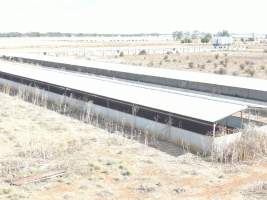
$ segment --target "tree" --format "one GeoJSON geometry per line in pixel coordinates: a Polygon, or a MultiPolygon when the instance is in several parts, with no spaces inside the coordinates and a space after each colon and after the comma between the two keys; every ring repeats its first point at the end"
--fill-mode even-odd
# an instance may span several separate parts
{"type": "Polygon", "coordinates": [[[209,33],[205,35],[201,40],[202,43],[209,43],[212,37],[213,36],[209,33]]]}
{"type": "Polygon", "coordinates": [[[26,36],[31,37],[39,37],[42,35],[38,32],[29,32],[25,34],[26,36]]]}
{"type": "Polygon", "coordinates": [[[223,30],[223,31],[217,33],[217,36],[228,37],[230,36],[230,34],[227,30],[223,30]]]}
{"type": "Polygon", "coordinates": [[[192,43],[192,40],[189,38],[183,38],[185,39],[181,40],[181,43],[192,43]]]}
{"type": "Polygon", "coordinates": [[[198,39],[201,34],[198,30],[196,30],[192,32],[191,37],[193,39],[198,39]]]}
{"type": "Polygon", "coordinates": [[[182,39],[184,34],[183,33],[182,31],[176,31],[172,33],[173,39],[176,40],[181,40],[182,39]]]}

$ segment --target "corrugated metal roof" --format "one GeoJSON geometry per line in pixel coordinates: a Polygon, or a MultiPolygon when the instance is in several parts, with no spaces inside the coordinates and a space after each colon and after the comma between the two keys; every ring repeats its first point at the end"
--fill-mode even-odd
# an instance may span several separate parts
{"type": "Polygon", "coordinates": [[[247,106],[221,101],[217,98],[204,98],[200,96],[192,96],[192,93],[180,93],[174,90],[160,88],[149,86],[144,86],[141,84],[135,84],[124,81],[113,80],[108,78],[103,78],[75,73],[37,67],[33,67],[29,65],[0,63],[0,71],[36,80],[58,85],[69,88],[102,96],[151,108],[192,118],[210,122],[215,122],[242,110],[246,110],[247,106]]]}
{"type": "Polygon", "coordinates": [[[204,83],[218,85],[248,89],[262,91],[267,91],[267,80],[264,80],[252,78],[240,77],[225,75],[224,76],[215,74],[199,72],[185,71],[172,70],[156,68],[136,66],[121,64],[110,63],[91,61],[79,59],[66,58],[62,57],[46,56],[30,54],[11,54],[8,56],[14,56],[35,59],[39,60],[43,60],[61,63],[76,65],[85,67],[89,67],[110,70],[115,71],[119,71],[128,73],[141,74],[151,76],[161,77],[180,80],[204,83]]]}

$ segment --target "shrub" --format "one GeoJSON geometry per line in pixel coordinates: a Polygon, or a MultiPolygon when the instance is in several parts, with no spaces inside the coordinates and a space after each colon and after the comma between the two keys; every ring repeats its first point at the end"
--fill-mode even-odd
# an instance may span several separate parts
{"type": "Polygon", "coordinates": [[[189,68],[194,68],[194,63],[193,62],[189,62],[188,64],[189,68]]]}
{"type": "Polygon", "coordinates": [[[219,54],[216,54],[215,57],[216,60],[219,59],[219,54]]]}
{"type": "Polygon", "coordinates": [[[168,55],[165,55],[163,59],[165,62],[170,62],[168,55]]]}
{"type": "Polygon", "coordinates": [[[207,65],[204,64],[200,65],[201,70],[202,69],[205,69],[207,67],[205,66],[207,65]]]}
{"type": "Polygon", "coordinates": [[[146,55],[147,54],[146,50],[141,50],[138,55],[146,55]]]}
{"type": "Polygon", "coordinates": [[[248,65],[255,65],[255,62],[251,61],[245,61],[245,64],[248,65]]]}
{"type": "Polygon", "coordinates": [[[192,43],[192,40],[190,38],[186,38],[182,40],[181,39],[181,43],[192,43]]]}
{"type": "Polygon", "coordinates": [[[214,73],[218,74],[223,75],[227,73],[227,70],[224,68],[220,67],[220,68],[214,71],[214,73]]]}
{"type": "Polygon", "coordinates": [[[165,55],[163,58],[163,60],[167,60],[169,58],[168,55],[165,55]]]}
{"type": "Polygon", "coordinates": [[[254,68],[250,67],[251,68],[247,68],[245,72],[248,73],[252,78],[254,76],[256,71],[255,70],[254,68]]]}
{"type": "Polygon", "coordinates": [[[209,43],[212,37],[212,35],[210,34],[206,34],[201,40],[202,43],[209,43]]]}
{"type": "Polygon", "coordinates": [[[124,52],[122,50],[119,55],[121,57],[125,56],[124,55],[124,52]]]}
{"type": "Polygon", "coordinates": [[[245,66],[244,64],[240,64],[239,66],[241,70],[244,70],[245,66]]]}
{"type": "Polygon", "coordinates": [[[227,67],[228,65],[229,59],[227,58],[225,58],[224,63],[224,67],[227,67]]]}
{"type": "Polygon", "coordinates": [[[235,71],[231,74],[234,76],[238,76],[239,74],[239,72],[237,71],[235,71]]]}
{"type": "Polygon", "coordinates": [[[207,63],[212,63],[212,60],[208,59],[210,60],[207,60],[207,63]]]}
{"type": "Polygon", "coordinates": [[[149,67],[153,67],[154,65],[153,61],[149,62],[148,65],[149,67]]]}
{"type": "Polygon", "coordinates": [[[267,53],[267,49],[264,49],[263,52],[266,53],[267,53]]]}

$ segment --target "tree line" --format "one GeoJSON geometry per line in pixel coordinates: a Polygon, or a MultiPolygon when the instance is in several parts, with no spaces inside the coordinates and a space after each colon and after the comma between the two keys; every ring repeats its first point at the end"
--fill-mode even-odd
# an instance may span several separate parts
{"type": "Polygon", "coordinates": [[[192,32],[174,31],[172,34],[173,39],[178,41],[178,40],[182,42],[180,43],[192,43],[192,40],[197,38],[201,39],[201,42],[204,43],[209,43],[213,36],[222,36],[229,37],[230,35],[230,33],[226,30],[222,30],[224,31],[219,32],[216,34],[212,35],[211,33],[207,33],[196,31],[192,32]]]}
{"type": "Polygon", "coordinates": [[[145,33],[127,34],[108,34],[90,33],[71,33],[53,32],[49,32],[45,33],[35,32],[22,33],[18,32],[8,32],[6,33],[0,33],[0,37],[135,37],[154,36],[159,36],[162,34],[156,33],[145,33]]]}

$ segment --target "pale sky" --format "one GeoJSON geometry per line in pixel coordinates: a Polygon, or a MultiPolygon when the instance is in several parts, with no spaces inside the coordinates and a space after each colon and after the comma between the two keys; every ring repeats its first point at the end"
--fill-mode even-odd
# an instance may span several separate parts
{"type": "Polygon", "coordinates": [[[0,0],[0,32],[9,32],[13,31],[24,32],[38,31],[39,32],[64,32],[105,33],[148,33],[153,32],[166,33],[170,33],[176,30],[189,31],[197,30],[211,32],[215,33],[223,29],[229,30],[230,32],[249,33],[267,33],[267,0],[0,0]]]}

